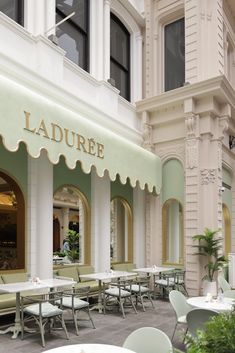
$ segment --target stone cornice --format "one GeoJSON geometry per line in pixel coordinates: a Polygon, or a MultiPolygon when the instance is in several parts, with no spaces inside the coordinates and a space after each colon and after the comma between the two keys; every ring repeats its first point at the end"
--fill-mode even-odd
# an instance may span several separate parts
{"type": "Polygon", "coordinates": [[[208,96],[212,96],[221,104],[229,103],[234,111],[235,109],[235,92],[226,77],[221,75],[207,80],[185,86],[171,91],[165,92],[156,96],[147,98],[140,101],[136,103],[137,111],[140,113],[144,111],[152,112],[169,107],[175,105],[183,104],[184,100],[192,98],[198,100],[208,96]]]}

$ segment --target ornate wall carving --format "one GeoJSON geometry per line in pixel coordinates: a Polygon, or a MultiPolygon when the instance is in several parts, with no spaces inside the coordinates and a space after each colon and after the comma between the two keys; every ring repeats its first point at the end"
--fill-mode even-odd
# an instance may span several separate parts
{"type": "Polygon", "coordinates": [[[216,179],[216,175],[217,171],[216,169],[203,169],[200,171],[201,175],[201,185],[207,185],[211,183],[215,183],[216,179]]]}
{"type": "Polygon", "coordinates": [[[196,139],[191,139],[186,141],[186,168],[192,169],[198,167],[198,159],[199,155],[198,148],[198,140],[196,139]]]}

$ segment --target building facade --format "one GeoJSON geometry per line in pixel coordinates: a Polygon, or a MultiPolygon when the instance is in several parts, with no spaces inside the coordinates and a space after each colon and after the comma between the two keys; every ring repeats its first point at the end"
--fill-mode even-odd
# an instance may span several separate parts
{"type": "Polygon", "coordinates": [[[149,149],[158,155],[162,161],[163,186],[160,197],[155,199],[157,214],[150,216],[151,232],[157,235],[160,246],[152,248],[150,262],[157,257],[159,263],[183,265],[186,269],[188,291],[192,294],[197,294],[201,286],[203,266],[193,247],[193,235],[202,233],[206,227],[215,230],[221,228],[223,239],[223,250],[226,255],[235,251],[234,224],[234,114],[235,63],[234,59],[235,41],[235,10],[234,1],[218,0],[214,1],[206,0],[175,1],[167,0],[145,0],[146,29],[145,40],[145,99],[137,103],[137,109],[148,133],[149,149]]]}
{"type": "Polygon", "coordinates": [[[1,190],[0,199],[0,232],[1,271],[25,271],[41,277],[52,275],[52,252],[59,250],[69,228],[80,232],[80,263],[93,264],[96,270],[107,270],[112,262],[132,261],[138,266],[158,264],[183,267],[187,270],[187,286],[190,294],[196,294],[200,291],[203,266],[194,254],[192,237],[207,228],[222,230],[224,254],[235,251],[234,182],[234,159],[235,132],[234,119],[235,97],[235,8],[233,0],[86,0],[80,1],[64,0],[18,1],[2,1],[0,11],[0,34],[4,40],[0,41],[1,128],[0,165],[1,190]]]}
{"type": "Polygon", "coordinates": [[[140,121],[133,102],[142,99],[142,53],[144,20],[142,2],[128,1],[99,1],[45,0],[39,1],[20,0],[0,2],[0,31],[2,39],[0,45],[1,123],[0,170],[1,177],[0,210],[0,271],[27,271],[32,276],[51,277],[53,268],[53,252],[62,248],[63,240],[70,228],[80,233],[79,260],[81,264],[92,264],[97,271],[108,270],[112,261],[129,261],[145,265],[145,194],[160,194],[161,182],[161,163],[158,157],[142,147],[143,139],[140,121]]]}

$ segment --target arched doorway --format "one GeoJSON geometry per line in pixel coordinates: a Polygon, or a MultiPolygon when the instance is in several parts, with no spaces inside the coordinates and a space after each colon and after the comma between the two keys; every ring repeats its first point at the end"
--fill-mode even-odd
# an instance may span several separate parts
{"type": "Polygon", "coordinates": [[[110,243],[110,254],[112,262],[133,262],[133,222],[132,211],[130,206],[128,202],[123,198],[119,197],[114,197],[111,202],[111,228],[110,232],[111,236],[110,243]]]}
{"type": "MultiPolygon", "coordinates": [[[[72,185],[63,185],[56,190],[54,194],[53,209],[54,218],[58,219],[59,227],[59,231],[57,225],[58,223],[54,224],[53,233],[53,239],[57,238],[59,232],[60,236],[60,248],[62,248],[63,241],[67,234],[68,230],[74,230],[80,234],[79,243],[79,262],[81,263],[90,264],[91,259],[90,222],[90,210],[87,199],[81,191],[76,187],[72,185]]],[[[53,243],[54,245],[56,242],[54,239],[53,243]]],[[[52,250],[56,251],[55,249],[52,250]]]]}
{"type": "Polygon", "coordinates": [[[178,200],[172,199],[168,199],[164,204],[162,210],[162,229],[163,263],[168,264],[183,264],[183,238],[184,240],[183,233],[183,209],[181,204],[178,200]]]}
{"type": "Polygon", "coordinates": [[[0,270],[6,270],[25,269],[25,204],[23,194],[19,186],[10,176],[5,173],[0,171],[0,270]]]}

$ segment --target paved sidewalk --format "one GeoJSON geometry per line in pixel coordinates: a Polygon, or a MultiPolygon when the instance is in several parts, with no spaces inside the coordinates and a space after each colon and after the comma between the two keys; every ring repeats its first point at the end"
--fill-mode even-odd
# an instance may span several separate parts
{"type": "MultiPolygon", "coordinates": [[[[141,307],[138,307],[138,314],[136,314],[130,309],[126,309],[126,318],[123,320],[121,313],[115,312],[107,312],[106,315],[100,314],[96,311],[92,311],[92,315],[96,328],[97,329],[92,329],[90,321],[81,321],[79,326],[80,330],[80,334],[78,337],[75,333],[75,329],[72,323],[67,325],[68,333],[69,331],[70,340],[66,340],[63,331],[57,331],[45,335],[46,347],[42,348],[39,334],[25,334],[25,337],[23,341],[19,337],[13,341],[10,334],[0,335],[0,353],[36,353],[60,346],[82,343],[102,343],[122,346],[125,339],[132,331],[140,327],[147,326],[155,327],[160,329],[166,333],[171,339],[175,323],[175,315],[168,301],[154,300],[155,310],[152,309],[151,305],[146,305],[146,312],[142,311],[141,307]]],[[[178,334],[175,335],[174,344],[175,347],[184,350],[184,346],[182,343],[182,336],[183,328],[179,327],[178,334]]],[[[0,318],[0,324],[1,326],[6,319],[0,318]]]]}

